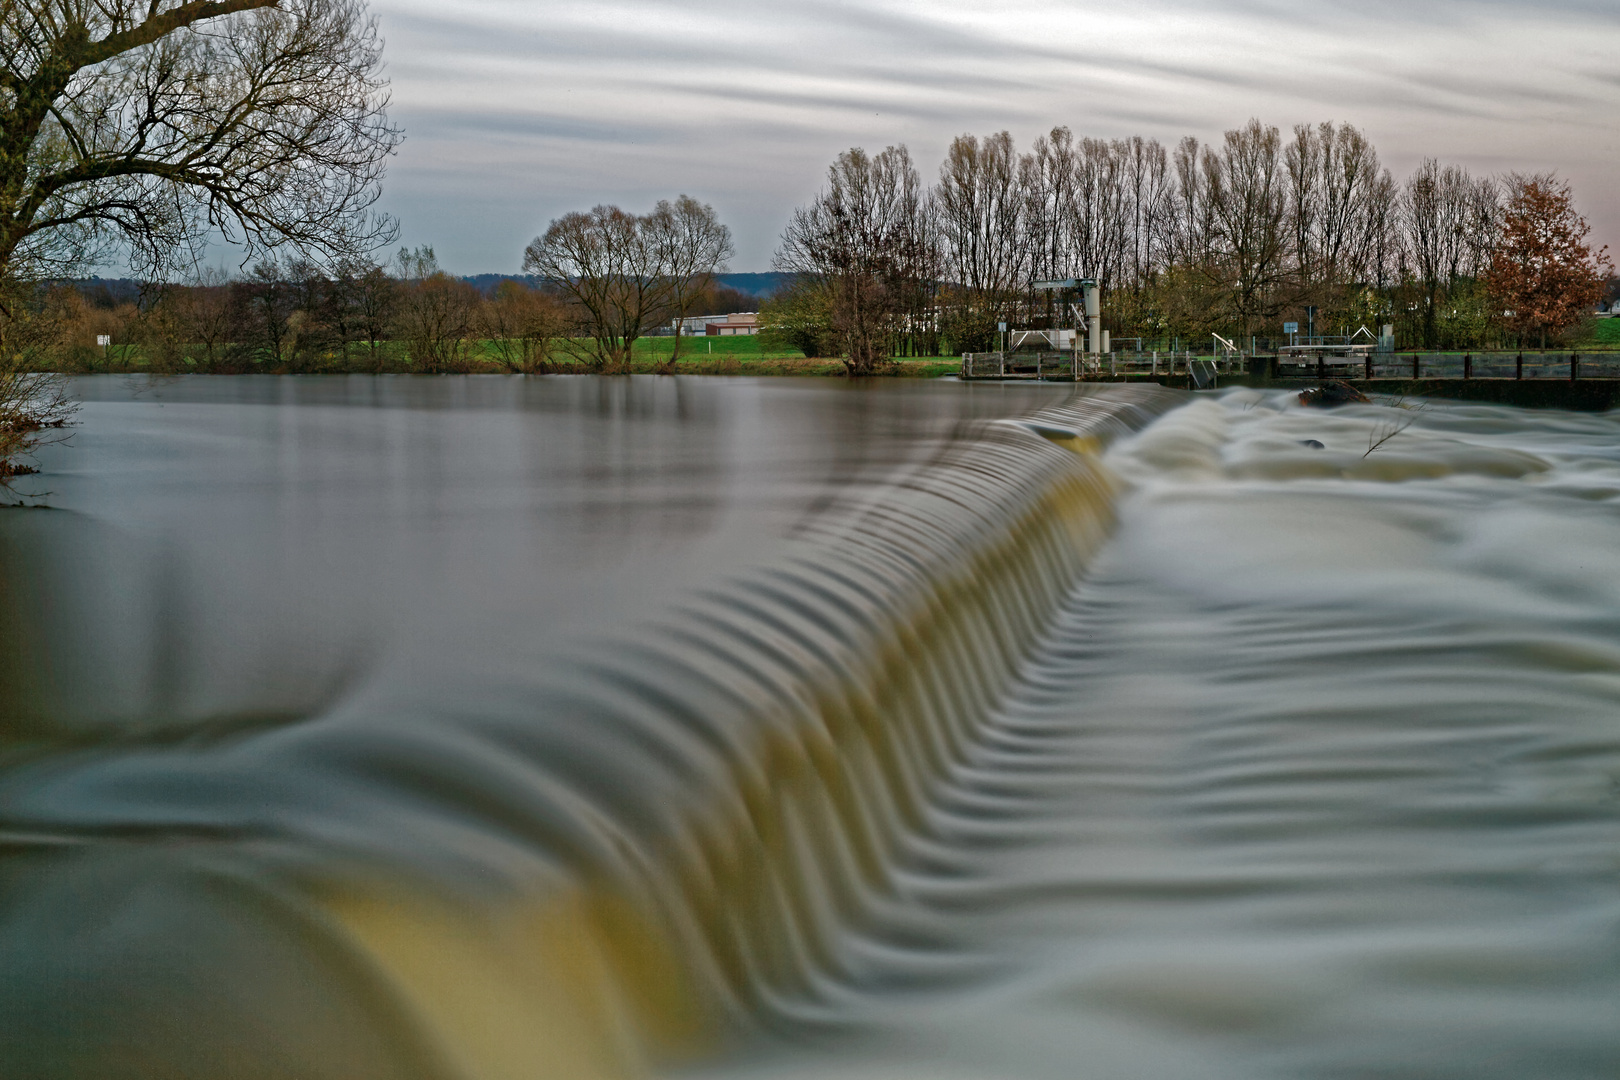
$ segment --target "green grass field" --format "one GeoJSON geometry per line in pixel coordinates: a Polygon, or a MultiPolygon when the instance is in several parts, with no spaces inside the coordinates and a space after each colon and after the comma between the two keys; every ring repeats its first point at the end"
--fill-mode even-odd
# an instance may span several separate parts
{"type": "MultiPolygon", "coordinates": [[[[756,336],[736,335],[732,336],[682,337],[677,371],[694,374],[772,375],[779,374],[818,375],[838,375],[844,372],[843,363],[835,358],[806,358],[800,351],[766,351],[756,336]]],[[[957,357],[923,357],[898,360],[893,374],[912,377],[935,377],[955,373],[961,365],[957,357]]],[[[643,363],[650,368],[668,362],[676,345],[673,337],[640,338],[635,345],[634,370],[643,370],[643,363]]]]}
{"type": "MultiPolygon", "coordinates": [[[[758,336],[744,335],[719,337],[700,336],[692,337],[683,336],[680,340],[681,359],[701,360],[710,357],[726,357],[764,359],[803,359],[803,354],[797,350],[779,351],[763,351],[758,336]]],[[[667,360],[672,353],[676,342],[675,337],[643,337],[636,342],[635,353],[637,358],[667,360]]]]}
{"type": "MultiPolygon", "coordinates": [[[[147,350],[139,345],[115,345],[104,354],[87,350],[58,370],[76,373],[145,373],[169,375],[191,373],[297,373],[320,374],[363,373],[405,374],[419,371],[403,342],[383,342],[375,356],[363,347],[352,348],[347,356],[337,352],[301,355],[298,362],[277,363],[267,356],[235,356],[212,365],[194,348],[185,349],[186,356],[165,366],[154,366],[147,350]]],[[[844,364],[836,358],[806,358],[799,351],[763,351],[756,336],[684,337],[674,373],[701,375],[772,375],[834,376],[844,374],[844,364]]],[[[669,373],[674,337],[639,338],[633,350],[632,373],[669,373]]],[[[960,367],[956,357],[900,359],[886,375],[927,378],[955,373],[960,367]]],[[[459,371],[471,374],[494,374],[508,372],[492,342],[482,341],[473,345],[459,371]]],[[[552,349],[550,370],[556,373],[585,373],[584,352],[560,345],[552,349]]]]}

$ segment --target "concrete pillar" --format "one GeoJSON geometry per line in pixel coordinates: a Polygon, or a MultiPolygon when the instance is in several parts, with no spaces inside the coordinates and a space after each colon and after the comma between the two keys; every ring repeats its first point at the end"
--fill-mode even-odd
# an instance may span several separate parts
{"type": "Polygon", "coordinates": [[[1084,301],[1088,327],[1088,351],[1095,355],[1103,351],[1101,337],[1100,314],[1100,292],[1096,283],[1087,281],[1084,288],[1084,301]]]}

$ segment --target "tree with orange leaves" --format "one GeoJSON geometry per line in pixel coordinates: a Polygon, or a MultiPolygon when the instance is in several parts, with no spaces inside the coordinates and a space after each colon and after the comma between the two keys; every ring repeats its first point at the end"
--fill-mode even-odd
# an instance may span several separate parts
{"type": "Polygon", "coordinates": [[[1486,277],[1486,286],[1507,329],[1523,338],[1538,337],[1543,348],[1549,338],[1575,325],[1588,315],[1604,294],[1606,277],[1614,271],[1605,247],[1594,252],[1586,240],[1589,230],[1586,220],[1575,211],[1570,185],[1550,173],[1531,176],[1512,175],[1497,243],[1486,277]]]}

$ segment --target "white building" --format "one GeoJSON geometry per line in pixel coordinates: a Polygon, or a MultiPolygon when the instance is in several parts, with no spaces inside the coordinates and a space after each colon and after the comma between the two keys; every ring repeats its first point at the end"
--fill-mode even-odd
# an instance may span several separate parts
{"type": "Polygon", "coordinates": [[[758,314],[754,312],[728,314],[725,318],[711,317],[706,326],[706,334],[710,336],[754,335],[758,333],[758,314]]]}
{"type": "Polygon", "coordinates": [[[754,312],[742,312],[723,316],[711,315],[689,317],[670,323],[670,332],[674,333],[678,327],[680,335],[697,336],[721,336],[752,335],[758,333],[758,314],[754,312]]]}

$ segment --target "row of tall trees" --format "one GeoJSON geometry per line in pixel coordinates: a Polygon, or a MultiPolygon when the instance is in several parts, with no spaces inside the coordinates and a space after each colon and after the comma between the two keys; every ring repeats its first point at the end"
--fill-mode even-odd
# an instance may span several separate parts
{"type": "Polygon", "coordinates": [[[776,266],[797,275],[798,283],[774,307],[798,313],[810,335],[793,342],[810,356],[833,350],[845,358],[851,372],[868,372],[894,355],[897,342],[915,339],[917,330],[931,330],[931,312],[943,263],[934,233],[938,216],[904,146],[869,157],[859,149],[842,154],[829,172],[828,188],[813,203],[795,212],[784,234],[776,266]]]}
{"type": "Polygon", "coordinates": [[[954,139],[932,187],[925,187],[905,148],[840,154],[817,198],[795,212],[781,240],[775,264],[800,280],[770,311],[774,334],[846,355],[853,370],[867,371],[884,356],[944,348],[954,352],[992,348],[999,321],[1030,319],[1039,307],[1032,281],[1094,277],[1104,290],[1114,335],[1205,342],[1213,332],[1244,338],[1278,331],[1281,319],[1313,309],[1318,330],[1394,324],[1400,340],[1425,347],[1474,346],[1492,332],[1541,339],[1558,332],[1597,302],[1608,267],[1604,253],[1590,250],[1568,186],[1552,176],[1476,177],[1459,167],[1426,160],[1403,184],[1395,180],[1364,133],[1347,124],[1299,125],[1290,136],[1255,119],[1210,146],[1188,137],[1171,149],[1152,139],[1082,140],[1058,127],[1020,154],[1008,133],[954,139]]]}

